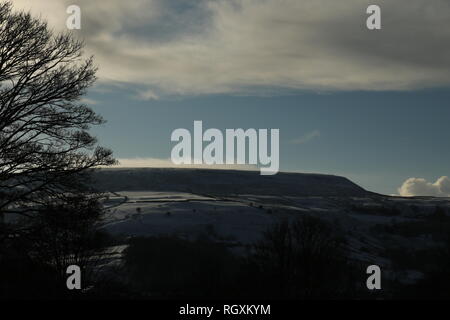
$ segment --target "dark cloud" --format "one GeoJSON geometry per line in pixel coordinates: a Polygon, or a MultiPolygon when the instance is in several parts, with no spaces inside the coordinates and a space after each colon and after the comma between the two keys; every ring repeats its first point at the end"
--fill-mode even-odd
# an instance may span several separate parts
{"type": "MultiPolygon", "coordinates": [[[[100,68],[101,79],[133,83],[147,86],[150,91],[166,94],[248,93],[249,87],[255,93],[271,88],[325,90],[404,90],[450,85],[450,4],[449,0],[377,0],[382,10],[382,30],[370,31],[365,27],[367,6],[373,1],[363,0],[208,0],[194,1],[138,0],[132,1],[112,0],[99,2],[79,0],[83,15],[81,36],[86,39],[88,52],[96,55],[100,68]]],[[[45,10],[52,23],[64,27],[64,5],[70,5],[73,1],[33,0],[34,11],[45,10]]],[[[20,6],[31,1],[17,0],[20,6]]]]}

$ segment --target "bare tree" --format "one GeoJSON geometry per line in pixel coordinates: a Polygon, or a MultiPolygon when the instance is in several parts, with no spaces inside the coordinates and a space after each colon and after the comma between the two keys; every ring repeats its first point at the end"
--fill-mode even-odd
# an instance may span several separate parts
{"type": "Polygon", "coordinates": [[[10,1],[0,3],[0,213],[14,212],[26,215],[39,204],[85,187],[80,178],[92,168],[102,165],[112,165],[115,161],[110,150],[97,146],[97,141],[88,131],[91,126],[103,123],[103,119],[87,106],[80,103],[82,97],[95,80],[96,69],[91,58],[83,59],[83,43],[69,33],[56,34],[49,29],[47,23],[24,12],[14,12],[10,1]]]}
{"type": "Polygon", "coordinates": [[[324,298],[350,296],[353,292],[355,283],[353,266],[345,251],[345,246],[337,231],[328,223],[314,216],[305,215],[299,217],[292,221],[283,221],[270,227],[265,233],[260,242],[256,244],[254,257],[257,267],[267,281],[267,287],[272,289],[271,297],[281,298],[324,298]]]}
{"type": "Polygon", "coordinates": [[[32,220],[32,224],[27,229],[27,231],[22,233],[22,242],[25,246],[23,251],[28,252],[32,259],[43,265],[48,264],[53,266],[58,276],[61,280],[65,279],[67,266],[75,264],[83,269],[84,278],[100,263],[102,244],[98,237],[98,222],[101,218],[103,211],[101,203],[94,197],[76,194],[69,196],[64,202],[58,203],[50,202],[47,206],[39,208],[39,214],[32,220]]]}

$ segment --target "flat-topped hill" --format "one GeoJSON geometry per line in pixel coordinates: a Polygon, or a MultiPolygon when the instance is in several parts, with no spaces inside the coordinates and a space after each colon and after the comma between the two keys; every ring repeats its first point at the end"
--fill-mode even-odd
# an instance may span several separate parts
{"type": "Polygon", "coordinates": [[[204,194],[227,195],[249,194],[291,196],[363,196],[371,194],[345,177],[323,174],[289,173],[281,172],[273,176],[261,176],[258,171],[252,171],[170,168],[129,168],[111,169],[100,169],[95,174],[96,186],[105,191],[168,191],[187,192],[204,194]]]}

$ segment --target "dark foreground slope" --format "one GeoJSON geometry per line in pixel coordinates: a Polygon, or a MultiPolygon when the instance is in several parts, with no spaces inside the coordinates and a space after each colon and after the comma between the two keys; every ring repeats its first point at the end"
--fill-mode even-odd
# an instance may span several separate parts
{"type": "Polygon", "coordinates": [[[242,171],[220,170],[194,169],[152,168],[134,168],[132,169],[102,169],[95,174],[96,186],[105,191],[159,191],[188,192],[200,194],[227,195],[226,196],[247,194],[293,196],[364,196],[370,193],[344,177],[331,175],[294,173],[282,173],[272,176],[261,176],[258,171],[242,171]]]}

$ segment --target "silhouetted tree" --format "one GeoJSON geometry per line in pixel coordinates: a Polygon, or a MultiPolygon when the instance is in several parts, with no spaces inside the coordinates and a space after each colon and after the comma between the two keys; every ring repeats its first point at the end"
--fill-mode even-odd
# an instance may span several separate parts
{"type": "Polygon", "coordinates": [[[94,250],[98,248],[96,242],[97,224],[101,217],[103,210],[101,203],[96,198],[82,195],[72,195],[60,203],[49,203],[47,206],[40,208],[39,213],[27,230],[26,237],[30,241],[31,245],[30,251],[43,263],[50,263],[54,265],[59,275],[64,279],[66,267],[73,264],[83,267],[88,266],[94,250]]]}
{"type": "Polygon", "coordinates": [[[302,216],[291,222],[283,221],[270,227],[264,234],[263,238],[255,247],[253,259],[260,276],[266,279],[266,283],[261,287],[259,291],[270,291],[265,294],[273,298],[332,298],[347,297],[353,294],[355,282],[352,264],[346,255],[342,239],[328,223],[312,216],[302,216]]]}
{"type": "Polygon", "coordinates": [[[101,124],[104,120],[87,106],[80,103],[80,99],[94,82],[96,70],[92,58],[83,59],[83,43],[77,40],[69,33],[56,34],[50,30],[45,22],[26,13],[13,11],[11,2],[1,2],[0,7],[0,216],[5,213],[12,213],[27,216],[33,215],[38,207],[52,198],[57,198],[66,193],[76,193],[86,189],[85,176],[89,169],[101,165],[112,165],[115,161],[110,150],[97,146],[96,138],[87,132],[91,126],[101,124]]]}
{"type": "Polygon", "coordinates": [[[77,265],[82,269],[83,289],[97,284],[101,279],[101,265],[106,257],[104,253],[105,240],[98,228],[98,223],[103,213],[103,208],[96,195],[92,196],[88,194],[69,194],[65,199],[56,201],[52,199],[44,206],[40,206],[36,215],[31,219],[22,219],[20,233],[16,234],[14,238],[4,242],[0,254],[0,270],[7,276],[0,280],[0,297],[16,297],[20,298],[33,296],[62,298],[75,293],[67,290],[65,283],[66,277],[66,268],[70,265],[77,265]],[[36,287],[31,292],[27,292],[30,286],[36,287]],[[23,275],[24,271],[22,268],[26,268],[27,275],[23,275]]]}

